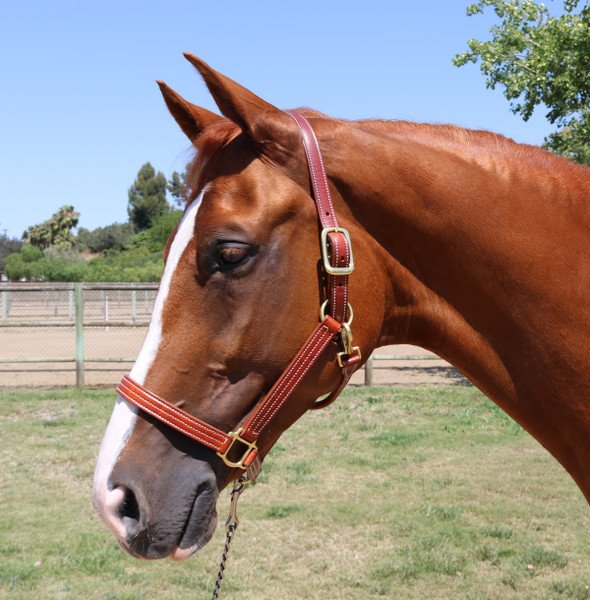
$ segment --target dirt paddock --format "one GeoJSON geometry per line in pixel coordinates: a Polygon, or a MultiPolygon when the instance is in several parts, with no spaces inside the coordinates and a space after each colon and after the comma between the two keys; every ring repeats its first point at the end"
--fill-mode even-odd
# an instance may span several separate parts
{"type": "MultiPolygon", "coordinates": [[[[76,346],[75,320],[78,309],[73,284],[11,283],[0,285],[2,316],[0,323],[0,388],[72,386],[76,384],[75,364],[76,346]]],[[[91,386],[115,386],[123,375],[129,371],[140,350],[147,328],[156,293],[157,284],[83,284],[83,301],[80,310],[84,323],[85,384],[91,386]]],[[[466,379],[451,366],[431,353],[413,346],[400,345],[380,348],[376,351],[373,372],[373,385],[469,385],[466,379]]],[[[365,375],[364,369],[354,375],[350,385],[364,385],[365,375]]]]}
{"type": "MultiPolygon", "coordinates": [[[[13,328],[0,329],[0,359],[18,359],[26,357],[27,361],[50,359],[68,362],[29,362],[0,364],[0,387],[47,387],[75,385],[75,336],[73,328],[57,327],[42,327],[13,328]]],[[[84,337],[85,355],[85,384],[91,386],[116,385],[122,376],[129,371],[141,347],[146,331],[144,327],[116,327],[103,326],[86,328],[84,337]],[[110,360],[125,359],[118,362],[97,362],[96,359],[110,360]]],[[[400,345],[380,348],[376,350],[373,371],[373,385],[469,385],[468,381],[450,365],[429,352],[414,346],[400,345]]],[[[363,385],[365,378],[364,369],[354,375],[350,385],[363,385]]]]}

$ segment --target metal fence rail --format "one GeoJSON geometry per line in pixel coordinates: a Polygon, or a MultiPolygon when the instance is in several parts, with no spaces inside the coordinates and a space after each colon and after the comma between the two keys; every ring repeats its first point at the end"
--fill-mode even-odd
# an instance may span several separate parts
{"type": "MultiPolygon", "coordinates": [[[[0,283],[0,386],[77,385],[113,384],[136,359],[147,330],[157,291],[158,283],[0,283]]],[[[414,347],[389,347],[379,349],[368,359],[363,373],[354,375],[353,382],[357,385],[365,385],[398,383],[405,373],[419,371],[426,376],[427,372],[450,368],[433,354],[414,347]],[[407,367],[413,360],[415,366],[407,367]]]]}
{"type": "Polygon", "coordinates": [[[22,283],[1,283],[0,288],[1,318],[0,323],[0,366],[12,365],[12,371],[32,374],[44,369],[32,369],[30,365],[61,365],[61,368],[50,368],[52,372],[75,372],[76,386],[84,386],[86,372],[106,370],[103,365],[134,362],[150,318],[158,286],[154,283],[74,283],[52,284],[22,283]]]}

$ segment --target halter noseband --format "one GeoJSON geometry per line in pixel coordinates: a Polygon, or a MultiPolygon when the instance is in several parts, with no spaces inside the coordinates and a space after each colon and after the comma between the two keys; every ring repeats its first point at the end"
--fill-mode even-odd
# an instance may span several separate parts
{"type": "Polygon", "coordinates": [[[340,341],[343,349],[338,355],[338,363],[341,369],[342,377],[340,384],[328,397],[315,403],[314,409],[322,408],[334,401],[360,366],[361,354],[358,347],[353,347],[350,326],[353,315],[348,300],[348,279],[354,268],[350,236],[347,231],[339,226],[335,214],[319,144],[309,121],[299,113],[287,113],[296,121],[302,134],[309,168],[314,197],[322,229],[321,236],[321,249],[324,269],[327,275],[328,298],[321,307],[321,320],[295,357],[271,389],[257,404],[241,426],[232,432],[226,433],[179,408],[149,390],[126,375],[122,379],[117,389],[120,395],[152,416],[194,440],[214,450],[229,467],[245,469],[248,480],[253,481],[259,474],[262,465],[257,446],[258,438],[293,394],[298,386],[332,341],[340,341]]]}

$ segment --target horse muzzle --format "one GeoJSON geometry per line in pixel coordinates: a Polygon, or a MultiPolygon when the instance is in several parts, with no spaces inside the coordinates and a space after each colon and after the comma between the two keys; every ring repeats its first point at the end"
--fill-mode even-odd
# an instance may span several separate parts
{"type": "Polygon", "coordinates": [[[200,463],[199,475],[192,474],[188,477],[179,476],[178,486],[172,492],[168,486],[156,485],[158,490],[166,490],[166,497],[161,497],[146,486],[142,486],[137,480],[127,481],[114,470],[112,476],[113,485],[101,485],[100,481],[95,482],[93,493],[93,502],[96,511],[111,531],[123,550],[134,557],[149,560],[167,558],[178,561],[186,559],[206,544],[213,535],[217,522],[216,504],[218,493],[216,478],[211,468],[205,463],[200,463]]]}

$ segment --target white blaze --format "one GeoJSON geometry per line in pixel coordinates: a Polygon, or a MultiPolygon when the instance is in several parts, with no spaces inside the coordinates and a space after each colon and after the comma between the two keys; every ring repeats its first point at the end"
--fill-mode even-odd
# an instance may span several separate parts
{"type": "MultiPolygon", "coordinates": [[[[119,396],[101,445],[94,476],[93,499],[96,510],[118,537],[124,537],[121,524],[116,517],[116,506],[111,506],[120,502],[119,494],[108,488],[108,478],[119,455],[132,433],[138,411],[136,406],[119,396]]],[[[157,354],[162,335],[162,319],[163,309],[174,273],[181,257],[193,236],[196,216],[203,196],[203,192],[191,204],[183,216],[170,249],[156,299],[147,335],[137,359],[129,376],[142,385],[157,354]]]]}
{"type": "Polygon", "coordinates": [[[196,214],[200,205],[203,194],[202,192],[198,198],[194,200],[185,213],[180,223],[175,237],[171,246],[155,303],[148,332],[139,355],[130,373],[130,377],[139,383],[143,384],[148,371],[155,358],[160,344],[162,332],[162,316],[164,304],[169,292],[171,280],[181,257],[194,234],[194,227],[196,214]]]}

